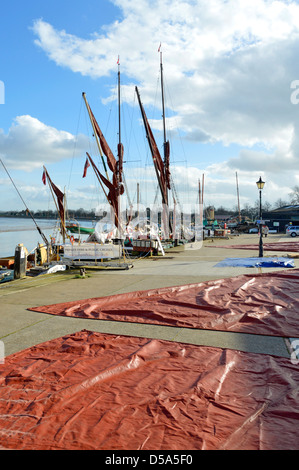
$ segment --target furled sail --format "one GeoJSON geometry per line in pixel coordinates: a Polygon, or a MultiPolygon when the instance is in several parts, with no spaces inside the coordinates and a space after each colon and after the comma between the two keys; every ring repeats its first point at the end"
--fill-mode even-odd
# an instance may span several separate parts
{"type": "Polygon", "coordinates": [[[166,160],[166,166],[162,159],[158,148],[156,143],[150,126],[144,109],[140,97],[139,92],[137,87],[135,87],[143,120],[146,133],[151,152],[156,173],[162,197],[162,202],[167,205],[168,203],[167,189],[170,189],[170,182],[169,159],[169,142],[167,142],[167,147],[166,149],[168,157],[166,160]]]}
{"type": "Polygon", "coordinates": [[[91,109],[88,102],[86,100],[86,105],[88,109],[89,115],[91,119],[93,127],[100,141],[100,144],[101,148],[107,159],[107,163],[110,170],[114,173],[115,173],[117,164],[116,160],[107,142],[91,109]]]}
{"type": "MultiPolygon", "coordinates": [[[[106,173],[106,177],[101,173],[87,152],[87,156],[92,166],[99,181],[105,185],[108,190],[108,194],[104,191],[109,203],[113,209],[115,216],[115,225],[119,227],[119,197],[124,193],[123,174],[123,147],[122,143],[118,143],[118,159],[115,158],[105,138],[85,96],[83,92],[83,96],[90,118],[96,136],[99,140],[99,149],[101,154],[104,167],[106,173]],[[105,155],[108,167],[112,173],[112,182],[110,181],[104,159],[102,153],[105,155]]],[[[83,176],[86,175],[87,166],[85,167],[83,176]]]]}
{"type": "Polygon", "coordinates": [[[65,235],[65,215],[64,198],[64,194],[52,181],[45,167],[43,167],[44,169],[43,173],[42,178],[43,183],[46,185],[46,181],[48,181],[52,194],[54,193],[56,197],[56,199],[55,203],[61,220],[63,238],[65,235]]]}
{"type": "Polygon", "coordinates": [[[169,140],[167,140],[164,145],[165,151],[165,159],[164,163],[165,171],[165,176],[166,184],[168,189],[171,189],[170,182],[170,147],[169,140]]]}
{"type": "MultiPolygon", "coordinates": [[[[86,152],[88,160],[89,160],[98,179],[100,183],[102,182],[106,187],[108,189],[108,193],[104,190],[107,199],[114,212],[115,218],[115,224],[118,228],[119,224],[119,197],[124,191],[123,185],[119,184],[114,172],[113,176],[113,180],[112,184],[105,176],[103,176],[90,156],[88,152],[86,152]]],[[[86,175],[86,170],[87,166],[85,162],[84,172],[86,175]]],[[[118,161],[116,165],[118,167],[118,161]]]]}

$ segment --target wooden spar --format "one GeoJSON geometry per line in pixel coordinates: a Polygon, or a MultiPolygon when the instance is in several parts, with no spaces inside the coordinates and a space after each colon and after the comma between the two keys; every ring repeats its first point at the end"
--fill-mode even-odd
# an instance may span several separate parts
{"type": "MultiPolygon", "coordinates": [[[[110,204],[107,194],[101,181],[97,173],[94,168],[93,163],[92,166],[92,167],[97,178],[103,191],[106,198],[109,204],[110,206],[110,204]]],[[[86,151],[87,156],[91,163],[92,163],[91,158],[90,157],[88,153],[86,151]]]]}
{"type": "Polygon", "coordinates": [[[38,231],[47,247],[49,246],[49,243],[46,237],[37,224],[32,214],[28,208],[23,198],[20,193],[11,177],[2,160],[0,159],[2,165],[7,174],[16,190],[18,194],[25,206],[26,210],[32,219],[35,224],[38,231]]]}
{"type": "Polygon", "coordinates": [[[202,222],[204,219],[204,174],[202,174],[202,178],[201,193],[201,202],[200,200],[202,207],[202,222]]]}
{"type": "Polygon", "coordinates": [[[199,188],[199,209],[201,212],[202,200],[201,189],[201,185],[200,180],[198,180],[199,188]]]}
{"type": "MultiPolygon", "coordinates": [[[[111,204],[109,200],[108,196],[106,192],[99,176],[97,172],[98,170],[99,172],[98,168],[97,171],[95,170],[93,161],[92,160],[88,153],[87,152],[87,157],[88,157],[92,165],[92,167],[97,178],[103,191],[109,205],[114,210],[113,206],[111,204]]],[[[121,229],[122,229],[119,219],[117,215],[114,211],[114,215],[116,220],[116,224],[115,225],[121,229]]]]}
{"type": "Polygon", "coordinates": [[[148,141],[153,158],[155,170],[162,197],[162,200],[163,204],[167,204],[167,202],[164,189],[160,178],[157,166],[154,156],[154,150],[152,146],[151,140],[149,135],[149,131],[145,114],[141,101],[140,95],[137,86],[135,86],[135,89],[137,96],[141,112],[145,128],[148,141]]]}
{"type": "Polygon", "coordinates": [[[239,222],[241,222],[240,204],[239,195],[238,177],[238,176],[236,171],[236,179],[237,193],[238,209],[239,218],[239,222]]]}
{"type": "Polygon", "coordinates": [[[199,188],[199,223],[202,229],[203,229],[203,206],[202,191],[200,179],[198,180],[199,188]]]}
{"type": "Polygon", "coordinates": [[[140,201],[139,196],[140,198],[139,191],[139,183],[137,183],[137,216],[139,219],[139,210],[140,212],[139,204],[140,206],[140,201]]]}
{"type": "Polygon", "coordinates": [[[108,174],[107,169],[104,158],[103,153],[98,137],[95,127],[94,122],[92,117],[90,108],[86,98],[86,93],[84,92],[83,91],[82,95],[85,102],[86,106],[89,116],[93,129],[94,134],[97,144],[100,154],[104,168],[108,181],[110,181],[109,178],[108,174]]]}
{"type": "MultiPolygon", "coordinates": [[[[97,172],[98,170],[99,172],[98,168],[97,171],[95,170],[93,161],[92,160],[88,153],[87,152],[87,157],[88,157],[92,165],[92,167],[97,178],[103,191],[109,205],[113,208],[114,207],[112,207],[107,194],[100,178],[97,172]]],[[[119,226],[119,220],[116,214],[115,213],[115,218],[117,219],[117,223],[119,226]]]]}

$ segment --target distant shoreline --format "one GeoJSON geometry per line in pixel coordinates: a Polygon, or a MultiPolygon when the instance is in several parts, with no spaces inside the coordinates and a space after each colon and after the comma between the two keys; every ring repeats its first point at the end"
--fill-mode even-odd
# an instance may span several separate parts
{"type": "MultiPolygon", "coordinates": [[[[31,219],[30,215],[22,214],[5,214],[0,213],[0,218],[12,218],[27,219],[31,219]]],[[[37,215],[33,214],[34,219],[42,220],[43,219],[47,219],[54,220],[58,219],[58,216],[50,215],[37,215]]],[[[75,217],[71,217],[70,220],[92,220],[96,219],[96,216],[90,216],[86,215],[86,216],[75,217]]]]}

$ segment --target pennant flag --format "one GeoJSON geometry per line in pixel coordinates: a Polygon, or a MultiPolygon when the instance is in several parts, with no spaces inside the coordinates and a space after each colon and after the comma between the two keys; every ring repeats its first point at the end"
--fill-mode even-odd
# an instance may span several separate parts
{"type": "Polygon", "coordinates": [[[117,63],[118,65],[120,63],[119,56],[118,54],[118,58],[117,63]]]}
{"type": "Polygon", "coordinates": [[[84,168],[83,176],[82,176],[83,178],[86,177],[88,167],[90,166],[88,159],[87,157],[86,160],[84,168]]]}
{"type": "Polygon", "coordinates": [[[45,171],[43,171],[42,180],[43,184],[46,185],[46,175],[45,171]]]}

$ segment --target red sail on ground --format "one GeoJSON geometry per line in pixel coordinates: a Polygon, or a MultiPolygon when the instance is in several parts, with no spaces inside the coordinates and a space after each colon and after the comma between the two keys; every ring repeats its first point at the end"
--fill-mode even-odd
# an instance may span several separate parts
{"type": "Polygon", "coordinates": [[[298,365],[291,362],[288,358],[161,340],[106,334],[84,330],[26,349],[6,358],[4,364],[0,366],[0,449],[27,450],[127,450],[165,451],[219,450],[297,450],[299,439],[298,414],[299,401],[298,390],[299,372],[298,365]]]}

